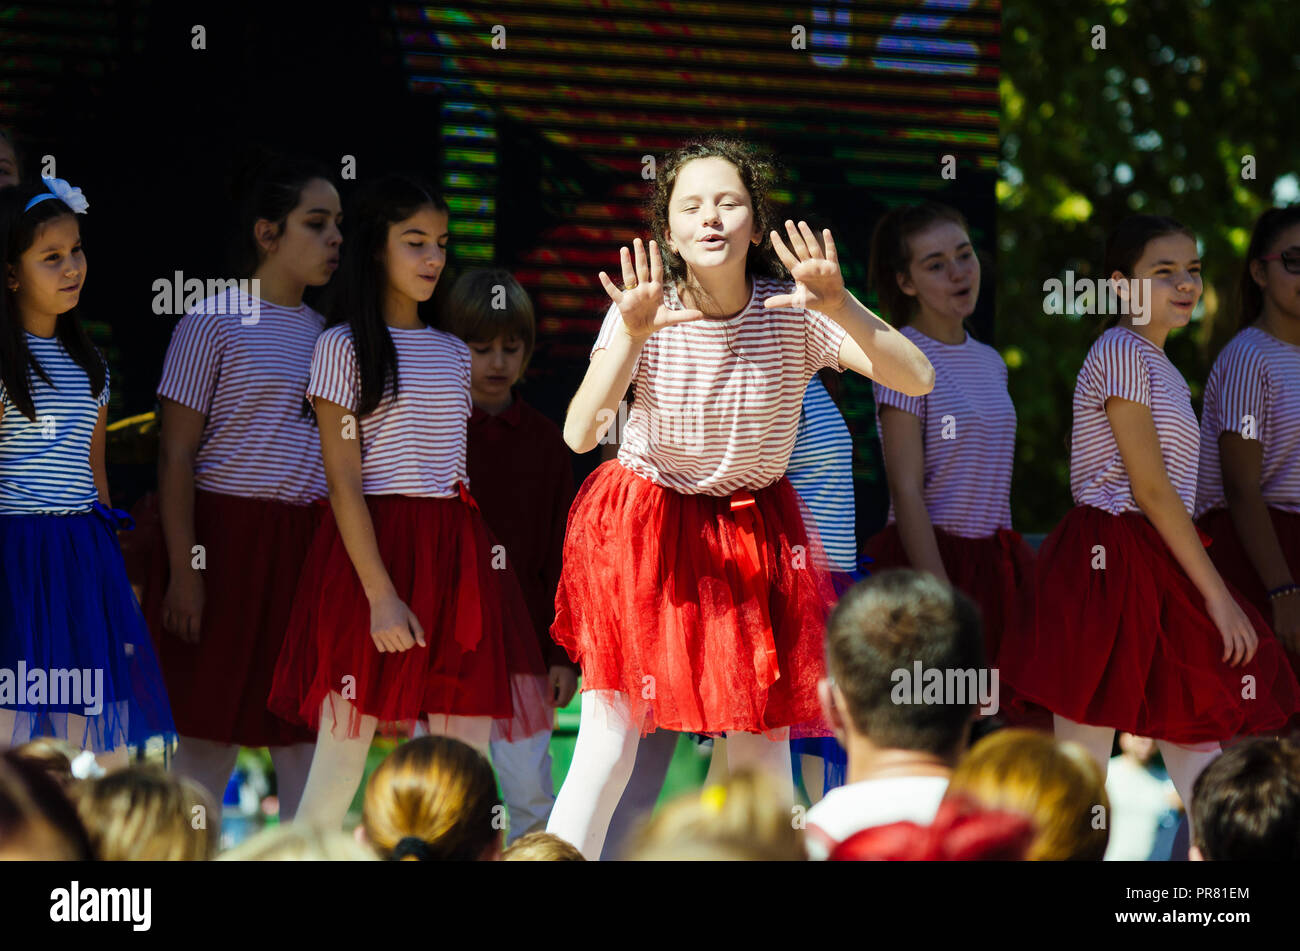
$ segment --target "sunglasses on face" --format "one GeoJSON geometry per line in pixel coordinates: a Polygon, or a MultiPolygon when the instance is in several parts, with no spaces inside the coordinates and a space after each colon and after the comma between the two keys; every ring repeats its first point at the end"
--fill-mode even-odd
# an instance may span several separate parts
{"type": "Polygon", "coordinates": [[[1269,255],[1261,256],[1260,260],[1267,261],[1280,260],[1284,268],[1288,273],[1295,274],[1300,274],[1300,250],[1287,249],[1288,250],[1269,255]]]}

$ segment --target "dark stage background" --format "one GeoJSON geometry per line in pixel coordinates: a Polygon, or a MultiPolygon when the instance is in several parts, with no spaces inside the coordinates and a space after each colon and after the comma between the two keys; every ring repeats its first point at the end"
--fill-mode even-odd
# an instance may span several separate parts
{"type": "MultiPolygon", "coordinates": [[[[441,186],[452,206],[453,246],[444,292],[459,269],[493,263],[511,268],[535,299],[540,335],[524,396],[558,422],[579,381],[607,299],[594,275],[617,264],[617,247],[644,233],[642,155],[657,158],[692,136],[727,132],[775,150],[785,166],[784,212],[834,230],[850,288],[867,303],[866,258],[871,229],[882,212],[897,204],[935,197],[965,212],[987,269],[974,327],[981,338],[993,341],[994,192],[998,155],[999,4],[994,0],[785,3],[556,0],[441,4],[64,2],[6,4],[0,22],[0,120],[17,134],[28,177],[52,154],[58,175],[83,188],[92,205],[83,226],[91,274],[81,306],[112,363],[114,439],[109,449],[116,502],[127,505],[152,485],[151,422],[129,419],[149,411],[174,318],[154,316],[152,282],[162,276],[221,277],[227,240],[225,179],[236,151],[251,141],[312,156],[337,169],[344,155],[356,156],[358,181],[392,169],[418,172],[441,186]],[[956,180],[940,177],[942,155],[956,157],[956,180]],[[206,29],[206,50],[190,45],[195,24],[206,29]],[[806,49],[792,49],[795,25],[806,29],[806,49]],[[497,26],[504,27],[505,49],[492,47],[497,26]]],[[[869,384],[846,373],[844,409],[855,435],[860,542],[883,522],[886,501],[869,384]]],[[[574,463],[580,477],[597,463],[594,452],[574,463]]],[[[354,181],[342,181],[345,210],[354,181]]]]}

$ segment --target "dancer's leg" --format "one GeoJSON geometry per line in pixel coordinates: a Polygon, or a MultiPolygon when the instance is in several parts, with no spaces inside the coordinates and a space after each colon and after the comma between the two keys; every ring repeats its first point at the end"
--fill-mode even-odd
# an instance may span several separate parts
{"type": "Polygon", "coordinates": [[[732,775],[743,768],[750,767],[767,773],[777,784],[777,788],[793,802],[794,798],[793,775],[788,736],[788,731],[783,731],[784,739],[774,740],[765,735],[735,732],[728,734],[726,748],[727,764],[732,775]]]}
{"type": "Polygon", "coordinates": [[[378,725],[377,717],[361,715],[358,736],[346,737],[342,728],[338,737],[334,736],[335,712],[345,726],[354,712],[351,703],[335,693],[322,701],[321,721],[312,762],[296,818],[327,829],[340,829],[364,773],[367,754],[378,725]]]}
{"type": "Polygon", "coordinates": [[[822,757],[804,753],[799,756],[800,767],[803,784],[811,805],[817,804],[824,795],[826,764],[822,757]]]}
{"type": "Polygon", "coordinates": [[[661,729],[640,738],[633,770],[610,822],[600,860],[619,859],[624,855],[636,827],[653,813],[681,734],[661,729]]]}
{"type": "Polygon", "coordinates": [[[544,731],[533,736],[520,738],[514,741],[496,740],[491,743],[492,758],[509,816],[508,844],[535,827],[544,828],[555,800],[551,759],[549,752],[551,731],[544,731]]]}
{"type": "Polygon", "coordinates": [[[310,743],[297,743],[270,747],[269,751],[276,777],[277,796],[279,804],[279,821],[290,822],[298,812],[314,755],[315,745],[310,743]]]}
{"type": "Polygon", "coordinates": [[[13,746],[21,745],[21,741],[16,741],[14,734],[17,724],[19,711],[11,709],[0,709],[0,752],[13,746]]]}
{"type": "Polygon", "coordinates": [[[1075,742],[1087,749],[1099,766],[1104,778],[1107,771],[1115,734],[1115,728],[1082,724],[1054,714],[1054,734],[1057,739],[1075,742]]]}
{"type": "Polygon", "coordinates": [[[174,773],[192,780],[202,786],[216,804],[222,804],[224,794],[236,762],[239,747],[235,744],[225,743],[191,737],[181,736],[170,767],[174,773]]]}
{"type": "Polygon", "coordinates": [[[572,762],[553,809],[547,830],[573,844],[590,861],[600,856],[611,818],[632,772],[640,737],[639,725],[630,724],[619,708],[626,707],[625,698],[614,691],[595,690],[582,693],[579,731],[572,762]]]}
{"type": "Polygon", "coordinates": [[[470,717],[440,714],[429,714],[428,719],[429,733],[455,738],[475,748],[490,760],[490,740],[492,728],[492,718],[484,716],[470,717]]]}
{"type": "MultiPolygon", "coordinates": [[[[1213,742],[1185,746],[1162,740],[1156,741],[1168,773],[1183,803],[1189,822],[1189,835],[1195,831],[1192,822],[1192,793],[1195,779],[1221,752],[1219,744],[1213,742]]],[[[1173,859],[1182,859],[1186,856],[1174,856],[1173,859]]]]}

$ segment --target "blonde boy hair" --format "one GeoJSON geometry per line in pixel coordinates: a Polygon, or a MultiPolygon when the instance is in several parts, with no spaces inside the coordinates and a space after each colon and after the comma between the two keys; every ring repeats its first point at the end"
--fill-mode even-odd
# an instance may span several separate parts
{"type": "Polygon", "coordinates": [[[1035,824],[1036,834],[1026,860],[1079,860],[1100,861],[1107,850],[1110,806],[1101,769],[1081,745],[1059,741],[1044,733],[1020,729],[1003,729],[982,738],[958,765],[949,782],[948,796],[963,794],[988,809],[1023,814],[1035,824]]]}
{"type": "Polygon", "coordinates": [[[151,765],[133,765],[101,777],[80,782],[71,788],[70,794],[93,845],[97,858],[104,861],[201,861],[210,859],[217,853],[221,816],[202,788],[190,780],[173,775],[151,765]]]}

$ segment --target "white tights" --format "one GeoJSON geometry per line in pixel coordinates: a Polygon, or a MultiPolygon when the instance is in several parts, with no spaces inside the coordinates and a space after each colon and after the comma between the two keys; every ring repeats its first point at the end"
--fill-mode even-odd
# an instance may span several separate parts
{"type": "MultiPolygon", "coordinates": [[[[1218,742],[1208,742],[1188,746],[1157,739],[1156,743],[1170,777],[1187,812],[1190,830],[1193,783],[1201,771],[1222,752],[1218,742]]],[[[1054,732],[1058,739],[1072,741],[1086,748],[1099,765],[1105,777],[1115,734],[1114,728],[1080,724],[1054,714],[1054,732]]]]}
{"type": "MultiPolygon", "coordinates": [[[[616,691],[594,690],[582,693],[579,730],[572,762],[551,813],[547,831],[569,841],[589,860],[598,860],[613,815],[631,775],[640,738],[640,724],[632,724],[619,712],[627,705],[620,702],[616,691]]],[[[774,741],[760,734],[730,733],[727,745],[727,764],[732,771],[748,766],[766,770],[776,777],[782,789],[793,789],[788,740],[774,741]]]]}
{"type": "MultiPolygon", "coordinates": [[[[362,714],[357,737],[334,736],[334,711],[338,711],[338,720],[345,725],[354,714],[351,703],[336,693],[322,701],[321,719],[314,753],[297,814],[298,819],[328,829],[340,829],[364,774],[367,754],[378,725],[376,717],[362,714]]],[[[429,733],[454,737],[476,748],[485,756],[490,756],[489,748],[492,724],[491,717],[463,717],[444,715],[429,715],[429,733]]]]}

